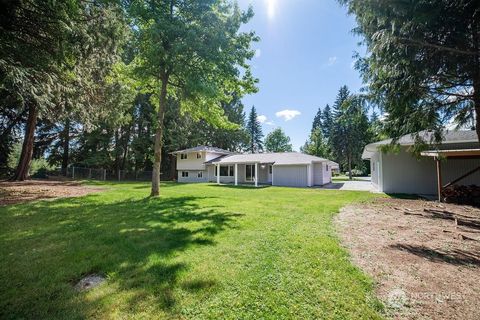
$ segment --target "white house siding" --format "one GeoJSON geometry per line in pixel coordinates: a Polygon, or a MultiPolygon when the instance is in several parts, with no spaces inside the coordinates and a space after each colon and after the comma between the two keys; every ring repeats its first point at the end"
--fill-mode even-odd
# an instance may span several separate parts
{"type": "Polygon", "coordinates": [[[321,166],[323,185],[331,182],[332,173],[331,169],[331,165],[327,164],[329,163],[322,162],[321,165],[323,166],[321,166]],[[328,170],[327,168],[328,165],[328,170]]]}
{"type": "Polygon", "coordinates": [[[380,166],[380,153],[376,152],[377,153],[374,153],[370,160],[371,177],[371,181],[375,188],[378,189],[380,188],[380,171],[381,173],[380,166]]]}
{"type": "Polygon", "coordinates": [[[323,163],[314,163],[313,166],[313,184],[316,186],[320,186],[326,184],[324,183],[323,168],[323,163]]]}
{"type": "Polygon", "coordinates": [[[201,170],[202,174],[203,172],[203,176],[202,178],[198,178],[198,174],[199,170],[182,170],[178,171],[178,182],[207,182],[207,171],[205,170],[201,170]],[[188,176],[189,177],[182,177],[182,172],[186,172],[185,171],[189,173],[188,176]]]}
{"type": "MultiPolygon", "coordinates": [[[[437,193],[437,186],[436,165],[433,157],[421,157],[419,160],[403,149],[399,154],[381,154],[381,166],[383,177],[383,186],[380,190],[387,193],[431,194],[433,195],[437,193]]],[[[480,159],[449,159],[442,162],[442,171],[443,185],[467,172],[480,165],[480,159]]],[[[459,182],[464,185],[473,184],[480,184],[480,173],[477,173],[459,182]]]]}
{"type": "Polygon", "coordinates": [[[197,159],[197,152],[193,152],[187,153],[187,159],[181,159],[181,154],[177,154],[177,171],[186,170],[205,170],[205,166],[204,162],[214,159],[222,155],[220,154],[209,152],[202,152],[198,152],[203,156],[201,158],[197,159]]]}
{"type": "Polygon", "coordinates": [[[272,185],[281,186],[304,187],[308,187],[307,169],[307,165],[273,165],[273,178],[272,185]]]}

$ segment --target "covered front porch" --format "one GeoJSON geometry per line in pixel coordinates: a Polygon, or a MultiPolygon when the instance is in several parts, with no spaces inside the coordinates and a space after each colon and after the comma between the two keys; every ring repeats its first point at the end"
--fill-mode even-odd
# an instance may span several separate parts
{"type": "Polygon", "coordinates": [[[272,167],[273,163],[251,162],[246,162],[244,163],[213,163],[207,167],[208,173],[208,180],[211,182],[215,182],[218,184],[227,184],[242,185],[249,184],[257,186],[262,185],[272,185],[273,173],[272,167]]]}

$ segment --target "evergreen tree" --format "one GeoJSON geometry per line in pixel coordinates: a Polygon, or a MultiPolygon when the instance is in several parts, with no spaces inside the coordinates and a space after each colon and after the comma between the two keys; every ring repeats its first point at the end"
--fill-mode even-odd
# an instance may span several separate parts
{"type": "Polygon", "coordinates": [[[249,144],[245,151],[252,153],[258,153],[263,151],[263,135],[261,125],[257,118],[258,116],[256,110],[253,105],[248,118],[248,119],[246,128],[249,136],[249,144]]]}
{"type": "Polygon", "coordinates": [[[319,109],[318,109],[313,121],[312,126],[311,132],[313,132],[318,128],[322,128],[322,111],[320,107],[319,109]]]}
{"type": "Polygon", "coordinates": [[[286,135],[281,128],[276,128],[276,129],[269,133],[266,138],[265,141],[265,145],[266,151],[271,152],[291,152],[293,148],[290,142],[290,137],[286,136],[286,135]]]}
{"type": "Polygon", "coordinates": [[[384,123],[387,134],[395,141],[402,135],[427,130],[435,130],[434,141],[424,141],[417,135],[416,146],[421,147],[426,142],[440,142],[444,125],[452,120],[461,125],[476,117],[476,130],[480,142],[480,61],[479,57],[480,29],[480,6],[478,0],[381,1],[375,0],[338,0],[348,7],[349,12],[355,15],[357,23],[356,32],[364,37],[368,52],[365,58],[358,60],[359,69],[368,85],[369,95],[380,105],[387,116],[384,123]]]}
{"type": "Polygon", "coordinates": [[[324,139],[328,140],[330,136],[330,133],[332,129],[333,125],[333,118],[330,106],[327,104],[324,109],[321,116],[322,126],[321,128],[324,139]]]}

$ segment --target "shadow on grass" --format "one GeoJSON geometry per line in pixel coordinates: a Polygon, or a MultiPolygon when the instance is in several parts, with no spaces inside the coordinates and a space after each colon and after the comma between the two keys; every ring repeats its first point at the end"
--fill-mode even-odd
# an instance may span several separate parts
{"type": "Polygon", "coordinates": [[[188,196],[134,199],[108,203],[97,193],[83,198],[60,199],[54,202],[40,202],[25,206],[4,208],[2,221],[12,223],[7,232],[0,236],[1,261],[0,266],[0,286],[5,289],[0,294],[0,318],[59,318],[68,313],[70,318],[83,318],[91,316],[101,308],[102,303],[116,298],[110,295],[100,296],[95,300],[79,299],[83,293],[75,292],[71,285],[88,273],[106,273],[109,282],[119,288],[112,295],[128,292],[129,309],[140,312],[141,304],[146,298],[155,300],[154,304],[159,311],[168,313],[175,305],[174,289],[183,288],[190,292],[214,286],[215,281],[207,279],[190,283],[179,283],[179,275],[188,270],[190,266],[184,262],[175,261],[174,257],[180,252],[198,247],[215,245],[214,236],[223,230],[236,227],[236,222],[243,214],[226,212],[222,206],[211,205],[213,198],[188,196]]]}
{"type": "Polygon", "coordinates": [[[387,193],[388,196],[392,198],[398,199],[411,200],[416,200],[425,199],[417,195],[413,194],[392,193],[387,193]]]}
{"type": "Polygon", "coordinates": [[[221,185],[215,184],[208,185],[216,188],[224,188],[243,189],[250,189],[248,190],[256,189],[260,189],[269,188],[272,186],[270,185],[264,185],[262,184],[255,187],[255,185],[243,185],[245,184],[235,186],[234,184],[219,184],[221,185]]]}

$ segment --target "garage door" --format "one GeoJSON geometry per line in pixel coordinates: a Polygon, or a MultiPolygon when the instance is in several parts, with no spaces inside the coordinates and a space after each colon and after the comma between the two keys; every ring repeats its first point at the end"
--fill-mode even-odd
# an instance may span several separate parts
{"type": "Polygon", "coordinates": [[[273,185],[281,186],[302,187],[307,187],[308,184],[307,179],[307,165],[291,165],[283,166],[285,165],[277,166],[273,165],[273,185]]]}
{"type": "Polygon", "coordinates": [[[317,186],[323,185],[323,176],[322,163],[315,163],[313,167],[313,184],[317,186]]]}

